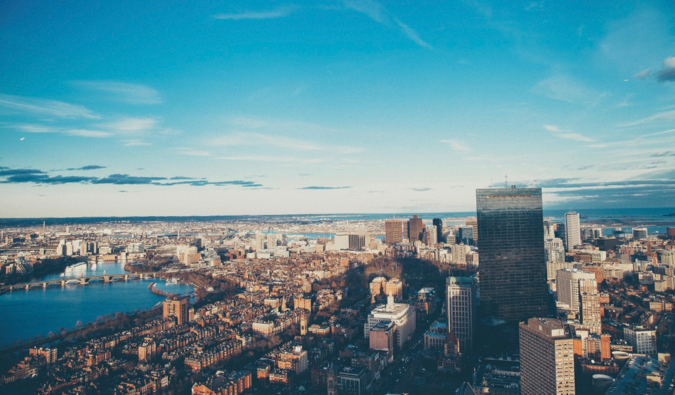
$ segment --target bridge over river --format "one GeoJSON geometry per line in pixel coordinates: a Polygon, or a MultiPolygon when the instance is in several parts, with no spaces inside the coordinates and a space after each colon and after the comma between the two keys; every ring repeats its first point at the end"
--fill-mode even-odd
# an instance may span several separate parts
{"type": "Polygon", "coordinates": [[[7,285],[0,287],[0,294],[17,290],[45,289],[51,286],[57,286],[64,287],[68,285],[87,285],[99,282],[108,283],[112,282],[150,279],[158,277],[156,273],[126,273],[124,274],[117,274],[82,277],[77,277],[60,279],[45,281],[40,281],[7,285]]]}

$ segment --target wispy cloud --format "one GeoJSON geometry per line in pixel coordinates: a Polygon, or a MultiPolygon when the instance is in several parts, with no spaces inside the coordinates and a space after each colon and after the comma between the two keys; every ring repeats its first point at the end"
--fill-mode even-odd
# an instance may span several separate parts
{"type": "Polygon", "coordinates": [[[597,92],[595,90],[588,88],[570,77],[563,75],[556,75],[538,82],[531,90],[533,93],[547,97],[551,99],[572,103],[591,105],[596,105],[604,98],[605,94],[597,92]]]}
{"type": "Polygon", "coordinates": [[[432,188],[426,187],[423,187],[419,188],[410,188],[410,190],[418,192],[424,192],[432,190],[432,188]]]}
{"type": "Polygon", "coordinates": [[[27,113],[60,118],[73,119],[81,118],[90,119],[100,119],[100,116],[83,106],[79,105],[71,104],[60,101],[36,98],[16,96],[12,95],[0,94],[0,106],[19,113],[27,113]]]}
{"type": "Polygon", "coordinates": [[[113,134],[109,132],[101,131],[97,130],[81,129],[71,129],[66,131],[65,130],[65,134],[72,136],[82,137],[101,138],[106,138],[112,136],[113,134]]]}
{"type": "Polygon", "coordinates": [[[464,143],[457,140],[451,139],[444,139],[439,142],[447,144],[454,150],[462,152],[466,152],[470,151],[470,148],[464,143]]]}
{"type": "Polygon", "coordinates": [[[85,171],[92,170],[105,169],[106,167],[107,166],[93,165],[89,165],[85,166],[77,168],[69,168],[64,170],[71,171],[85,171]]]}
{"type": "Polygon", "coordinates": [[[349,189],[352,187],[348,186],[333,187],[331,186],[308,186],[306,187],[299,188],[297,189],[306,190],[332,190],[345,189],[349,189]]]}
{"type": "Polygon", "coordinates": [[[640,79],[644,79],[648,77],[651,74],[652,70],[648,68],[648,69],[643,70],[633,75],[633,78],[640,79]]]}
{"type": "Polygon", "coordinates": [[[343,0],[344,6],[354,11],[364,14],[376,22],[383,25],[400,31],[409,39],[418,45],[424,48],[433,48],[428,43],[421,39],[416,31],[397,18],[391,15],[382,4],[372,0],[343,0]]]}
{"type": "Polygon", "coordinates": [[[237,13],[221,13],[213,15],[213,19],[228,20],[241,20],[252,19],[256,20],[265,19],[272,19],[285,17],[290,15],[297,7],[292,7],[288,6],[286,7],[282,7],[275,10],[267,11],[248,11],[237,13]]]}
{"type": "Polygon", "coordinates": [[[127,117],[114,122],[109,123],[102,125],[106,129],[115,131],[119,134],[138,134],[138,133],[151,131],[156,128],[158,121],[153,118],[145,118],[127,117]]]}
{"type": "Polygon", "coordinates": [[[193,156],[208,157],[213,155],[210,152],[201,150],[197,150],[188,148],[180,148],[176,150],[179,154],[189,156],[193,156]]]}
{"type": "Polygon", "coordinates": [[[136,139],[132,139],[130,140],[125,140],[124,139],[123,144],[128,147],[147,146],[151,145],[151,143],[136,139]]]}
{"type": "Polygon", "coordinates": [[[669,110],[671,111],[666,111],[654,114],[654,115],[647,117],[631,122],[620,124],[617,126],[622,127],[632,127],[654,122],[667,121],[675,119],[675,110],[669,110]]]}
{"type": "Polygon", "coordinates": [[[72,84],[82,88],[99,92],[105,93],[104,97],[109,100],[134,104],[157,104],[162,103],[162,99],[159,93],[154,89],[145,85],[113,81],[73,81],[72,84]]]}
{"type": "Polygon", "coordinates": [[[232,161],[245,161],[262,162],[277,163],[300,164],[313,164],[322,163],[326,161],[324,159],[310,158],[284,157],[275,156],[257,155],[251,155],[249,156],[231,156],[219,157],[222,159],[232,161]]]}
{"type": "Polygon", "coordinates": [[[277,136],[253,132],[237,132],[231,134],[213,139],[209,144],[217,146],[272,146],[294,150],[303,151],[331,151],[346,154],[351,154],[360,152],[364,149],[358,147],[344,146],[326,146],[299,139],[282,136],[277,136]]]}
{"type": "Polygon", "coordinates": [[[426,48],[432,48],[429,44],[420,38],[417,32],[401,21],[397,18],[393,18],[394,22],[398,25],[402,32],[411,40],[420,46],[426,48]]]}
{"type": "Polygon", "coordinates": [[[543,125],[544,129],[553,133],[556,137],[583,142],[595,142],[595,140],[582,134],[567,130],[561,130],[558,126],[552,125],[543,125]]]}

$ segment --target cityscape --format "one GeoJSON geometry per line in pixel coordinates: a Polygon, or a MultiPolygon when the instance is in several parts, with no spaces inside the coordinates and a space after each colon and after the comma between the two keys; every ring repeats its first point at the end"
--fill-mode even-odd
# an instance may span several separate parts
{"type": "Polygon", "coordinates": [[[602,2],[461,0],[422,2],[370,0],[269,1],[74,1],[63,2],[6,0],[0,6],[0,394],[15,395],[268,395],[675,395],[675,105],[675,10],[672,0],[602,2]]]}

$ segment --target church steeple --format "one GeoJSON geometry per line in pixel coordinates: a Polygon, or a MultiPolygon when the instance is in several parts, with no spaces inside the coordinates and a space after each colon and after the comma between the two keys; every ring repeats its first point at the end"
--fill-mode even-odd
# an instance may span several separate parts
{"type": "Polygon", "coordinates": [[[394,297],[391,290],[390,289],[387,301],[387,310],[390,311],[394,311],[394,297]]]}

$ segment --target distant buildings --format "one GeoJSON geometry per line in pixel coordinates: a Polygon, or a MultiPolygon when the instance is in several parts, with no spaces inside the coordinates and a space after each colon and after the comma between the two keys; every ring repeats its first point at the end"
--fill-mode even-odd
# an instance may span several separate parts
{"type": "Polygon", "coordinates": [[[559,395],[575,395],[574,355],[574,346],[573,339],[566,335],[561,321],[552,319],[536,318],[530,318],[527,322],[519,323],[521,380],[521,395],[530,395],[552,394],[559,395]]]}
{"type": "Polygon", "coordinates": [[[479,232],[481,309],[484,317],[515,323],[534,316],[546,316],[547,308],[546,257],[545,259],[541,188],[512,188],[477,189],[476,193],[478,230],[479,232]]]}
{"type": "Polygon", "coordinates": [[[597,293],[597,282],[594,274],[576,269],[572,268],[562,269],[557,271],[556,282],[557,300],[569,307],[571,312],[580,313],[580,296],[582,292],[597,293]]]}

